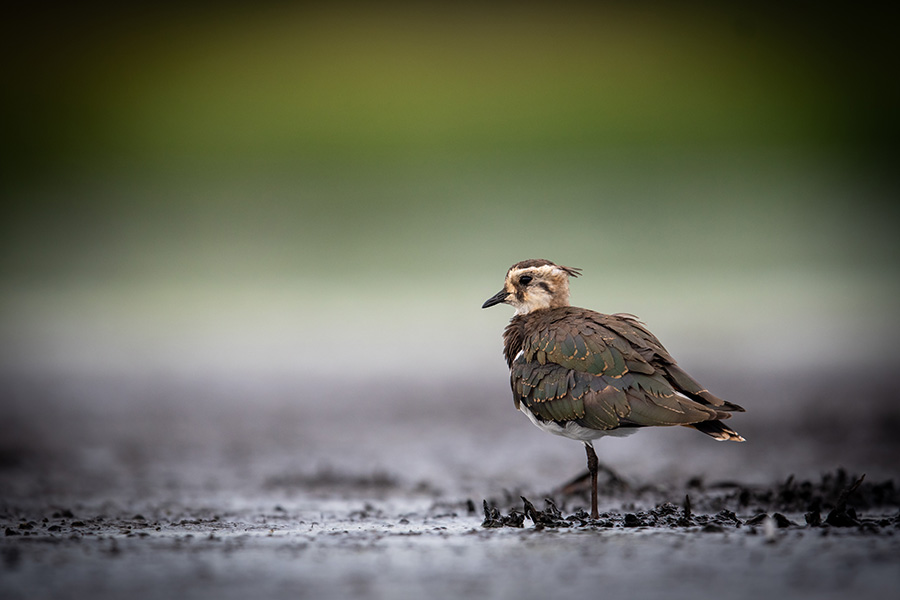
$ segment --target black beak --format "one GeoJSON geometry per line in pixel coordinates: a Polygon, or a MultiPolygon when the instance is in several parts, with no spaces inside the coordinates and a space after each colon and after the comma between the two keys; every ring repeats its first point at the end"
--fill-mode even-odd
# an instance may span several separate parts
{"type": "Polygon", "coordinates": [[[487,308],[504,302],[509,295],[510,294],[506,290],[502,290],[484,302],[481,308],[487,308]]]}

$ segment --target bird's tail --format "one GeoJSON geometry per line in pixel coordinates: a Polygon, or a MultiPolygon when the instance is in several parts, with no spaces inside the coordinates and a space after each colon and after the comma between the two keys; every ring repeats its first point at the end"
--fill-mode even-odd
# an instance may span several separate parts
{"type": "Polygon", "coordinates": [[[733,441],[742,442],[746,440],[738,433],[718,420],[712,420],[710,421],[705,421],[688,425],[707,435],[711,436],[718,441],[733,441]]]}

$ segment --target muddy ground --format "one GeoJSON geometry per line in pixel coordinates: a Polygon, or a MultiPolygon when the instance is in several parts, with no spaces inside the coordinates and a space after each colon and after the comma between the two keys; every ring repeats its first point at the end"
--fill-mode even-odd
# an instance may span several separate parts
{"type": "MultiPolygon", "coordinates": [[[[897,484],[897,402],[888,383],[852,391],[867,410],[847,413],[839,401],[821,393],[820,376],[780,386],[791,392],[792,408],[762,402],[732,423],[749,441],[745,444],[720,444],[690,430],[663,430],[599,442],[598,451],[609,471],[602,477],[601,518],[588,519],[583,450],[575,443],[541,433],[513,410],[502,381],[424,396],[416,382],[408,382],[392,400],[359,402],[363,392],[336,393],[317,404],[296,397],[303,382],[265,378],[152,377],[60,374],[51,378],[8,373],[3,379],[3,419],[0,461],[0,595],[4,598],[411,598],[434,597],[542,598],[546,597],[735,598],[882,598],[900,588],[900,495],[897,484]]],[[[715,383],[732,397],[761,397],[754,378],[735,375],[715,383]]]]}

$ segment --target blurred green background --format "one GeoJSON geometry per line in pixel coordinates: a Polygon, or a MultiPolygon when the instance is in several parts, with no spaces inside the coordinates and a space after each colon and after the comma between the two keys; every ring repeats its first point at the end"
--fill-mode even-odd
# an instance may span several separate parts
{"type": "Polygon", "coordinates": [[[573,286],[573,303],[608,312],[638,313],[685,364],[741,370],[821,367],[851,370],[895,364],[898,243],[895,203],[898,87],[894,15],[867,11],[837,14],[781,4],[635,4],[621,2],[588,9],[577,4],[420,6],[412,4],[281,3],[120,6],[17,7],[3,25],[2,132],[4,217],[0,220],[0,359],[5,370],[127,372],[224,370],[457,380],[478,373],[504,380],[499,335],[509,310],[480,311],[480,303],[498,290],[510,263],[539,256],[585,270],[573,286]]]}

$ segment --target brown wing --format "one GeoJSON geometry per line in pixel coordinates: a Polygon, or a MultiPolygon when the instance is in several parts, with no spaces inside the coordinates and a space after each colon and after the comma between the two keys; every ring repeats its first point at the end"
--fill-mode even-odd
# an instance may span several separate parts
{"type": "Polygon", "coordinates": [[[523,354],[511,364],[511,383],[516,404],[523,403],[540,419],[560,422],[575,421],[582,426],[603,430],[627,426],[689,425],[728,417],[731,405],[711,395],[679,369],[658,340],[636,319],[628,315],[605,315],[582,309],[568,307],[546,311],[531,322],[524,332],[523,354]],[[688,394],[682,389],[683,385],[672,377],[669,367],[689,386],[688,394]]]}

